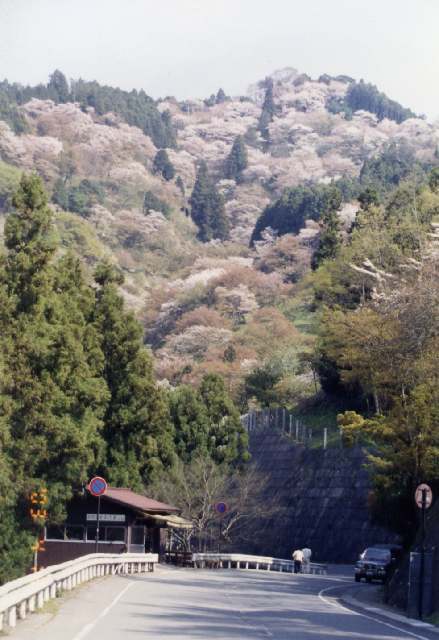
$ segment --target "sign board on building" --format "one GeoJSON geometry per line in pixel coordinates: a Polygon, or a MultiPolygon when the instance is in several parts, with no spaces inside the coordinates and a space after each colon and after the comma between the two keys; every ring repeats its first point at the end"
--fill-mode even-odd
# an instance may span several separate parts
{"type": "MultiPolygon", "coordinates": [[[[123,514],[110,514],[100,513],[99,518],[101,522],[125,522],[126,516],[123,514]]],[[[86,520],[89,522],[93,522],[97,521],[97,513],[86,513],[86,520]]]]}
{"type": "Polygon", "coordinates": [[[424,508],[428,509],[431,505],[433,500],[433,496],[431,487],[424,483],[419,485],[416,489],[415,494],[415,501],[417,505],[420,509],[424,508]],[[425,502],[423,505],[423,496],[425,496],[425,502]]]}

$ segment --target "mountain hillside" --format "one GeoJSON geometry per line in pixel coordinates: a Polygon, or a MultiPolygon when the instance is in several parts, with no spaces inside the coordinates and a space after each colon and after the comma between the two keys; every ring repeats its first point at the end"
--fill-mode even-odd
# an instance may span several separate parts
{"type": "Polygon", "coordinates": [[[229,97],[221,89],[212,97],[181,102],[171,97],[154,102],[142,92],[125,92],[78,80],[69,86],[56,71],[45,89],[0,83],[8,109],[0,107],[0,208],[7,213],[10,195],[22,170],[39,172],[49,189],[63,246],[79,253],[91,268],[105,257],[120,267],[125,277],[122,293],[145,324],[146,340],[155,351],[158,376],[172,384],[198,381],[205,368],[222,373],[236,399],[252,397],[252,385],[274,386],[276,403],[289,402],[315,394],[317,382],[310,361],[314,338],[311,292],[296,283],[305,282],[322,231],[316,203],[326,202],[325,185],[337,185],[343,198],[337,215],[346,235],[360,206],[356,198],[371,176],[396,184],[414,167],[431,167],[437,159],[439,129],[381,94],[372,86],[345,76],[312,78],[291,69],[284,69],[249,88],[247,96],[229,97]],[[199,242],[197,226],[191,218],[191,195],[202,161],[223,205],[230,239],[199,242]],[[318,185],[315,202],[303,191],[304,206],[299,222],[283,231],[262,221],[268,206],[275,208],[287,191],[303,185],[318,185]],[[376,159],[385,153],[397,156],[398,176],[387,176],[376,159]],[[258,222],[257,243],[248,248],[258,222]]]}

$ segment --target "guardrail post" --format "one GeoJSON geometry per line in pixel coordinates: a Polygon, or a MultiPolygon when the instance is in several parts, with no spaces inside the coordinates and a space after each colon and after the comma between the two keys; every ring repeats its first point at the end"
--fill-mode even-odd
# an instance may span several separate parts
{"type": "Polygon", "coordinates": [[[16,610],[16,606],[12,606],[8,611],[8,626],[12,628],[16,627],[17,614],[16,610]]]}
{"type": "Polygon", "coordinates": [[[26,617],[26,610],[27,612],[26,605],[26,599],[19,604],[18,613],[19,620],[20,619],[25,619],[26,617]]]}
{"type": "Polygon", "coordinates": [[[28,611],[31,613],[35,611],[36,605],[36,598],[35,596],[31,596],[28,600],[28,611]]]}

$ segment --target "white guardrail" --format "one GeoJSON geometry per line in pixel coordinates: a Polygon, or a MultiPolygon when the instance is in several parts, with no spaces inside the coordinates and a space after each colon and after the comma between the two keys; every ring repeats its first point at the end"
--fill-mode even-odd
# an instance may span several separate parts
{"type": "MultiPolygon", "coordinates": [[[[292,560],[258,556],[235,554],[193,553],[192,560],[195,568],[222,568],[251,569],[292,573],[294,570],[294,563],[292,560]]],[[[307,564],[303,563],[302,573],[321,574],[327,574],[327,566],[323,564],[311,563],[307,564]]]]}
{"type": "Polygon", "coordinates": [[[44,606],[45,602],[56,597],[64,591],[69,591],[81,584],[98,577],[109,575],[138,573],[154,570],[154,564],[158,562],[158,554],[143,554],[126,553],[122,554],[90,554],[61,564],[50,566],[42,570],[7,583],[0,587],[0,632],[5,626],[16,627],[17,618],[24,619],[27,615],[44,606]]]}

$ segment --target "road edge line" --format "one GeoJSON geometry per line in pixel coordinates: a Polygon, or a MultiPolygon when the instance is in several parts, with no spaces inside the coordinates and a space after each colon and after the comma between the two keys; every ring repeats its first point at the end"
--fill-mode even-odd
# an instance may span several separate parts
{"type": "Polygon", "coordinates": [[[111,602],[106,608],[102,610],[98,616],[92,622],[88,623],[75,635],[72,640],[83,640],[92,630],[100,620],[104,618],[123,596],[134,583],[133,581],[130,581],[122,590],[111,602]]]}
{"type": "MultiPolygon", "coordinates": [[[[416,634],[416,633],[394,625],[363,612],[366,609],[361,605],[357,606],[361,611],[357,611],[346,606],[343,596],[334,596],[336,599],[335,603],[324,597],[323,593],[336,589],[340,589],[340,585],[328,587],[321,590],[318,595],[319,599],[325,603],[332,606],[366,618],[396,631],[401,632],[418,640],[430,640],[430,638],[416,634]],[[344,605],[339,602],[339,599],[343,601],[344,605]]],[[[411,624],[404,621],[404,624],[411,624]]]]}

